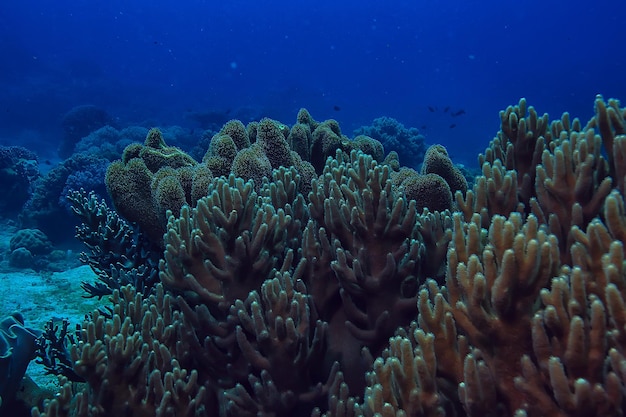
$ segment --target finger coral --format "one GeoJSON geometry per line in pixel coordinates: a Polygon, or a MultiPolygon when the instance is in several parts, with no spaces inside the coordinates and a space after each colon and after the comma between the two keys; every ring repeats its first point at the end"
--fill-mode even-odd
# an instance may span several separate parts
{"type": "MultiPolygon", "coordinates": [[[[596,97],[596,115],[586,126],[565,114],[552,122],[522,101],[500,113],[501,129],[480,159],[482,173],[467,192],[446,152],[438,146],[427,152],[423,176],[434,175],[447,185],[449,205],[437,210],[411,197],[409,180],[423,175],[398,166],[396,156],[381,161],[359,150],[342,148],[344,139],[336,121],[315,122],[305,110],[299,113],[296,127],[289,130],[268,119],[247,127],[232,123],[231,134],[257,141],[271,169],[261,183],[234,174],[205,180],[204,194],[168,211],[159,270],[160,282],[149,295],[127,286],[112,292],[110,316],[96,311],[83,324],[71,351],[74,372],[87,381],[76,389],[66,381],[59,395],[33,416],[159,415],[164,416],[531,416],[621,416],[626,411],[626,205],[624,199],[624,110],[617,101],[596,97]],[[318,170],[304,196],[300,170],[281,165],[294,156],[308,158],[318,170]],[[271,148],[262,142],[278,141],[280,146],[271,148]]],[[[180,174],[181,184],[193,183],[189,174],[180,174]]]]}

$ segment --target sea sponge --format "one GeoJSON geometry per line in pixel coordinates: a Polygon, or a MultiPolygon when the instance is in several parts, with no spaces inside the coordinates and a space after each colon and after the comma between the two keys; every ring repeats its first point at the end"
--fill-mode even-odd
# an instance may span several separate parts
{"type": "Polygon", "coordinates": [[[427,150],[424,156],[424,160],[421,171],[422,174],[434,173],[440,176],[447,182],[453,195],[457,191],[461,191],[464,195],[467,190],[467,180],[461,171],[452,162],[445,147],[441,145],[432,145],[427,150]]]}

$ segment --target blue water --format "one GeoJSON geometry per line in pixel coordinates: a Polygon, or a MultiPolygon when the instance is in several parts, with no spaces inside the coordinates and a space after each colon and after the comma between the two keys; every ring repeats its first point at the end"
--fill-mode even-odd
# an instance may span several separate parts
{"type": "MultiPolygon", "coordinates": [[[[34,268],[55,295],[71,286],[65,278],[55,282],[48,273],[69,270],[79,264],[76,253],[86,248],[73,236],[78,219],[72,215],[66,196],[69,190],[83,188],[106,198],[104,178],[107,167],[131,141],[142,141],[150,127],[159,126],[166,140],[201,159],[212,135],[203,131],[237,117],[245,123],[268,116],[290,125],[304,106],[318,122],[332,117],[339,122],[343,133],[351,137],[380,117],[397,119],[412,134],[401,137],[424,138],[427,144],[444,144],[454,162],[477,168],[476,157],[496,134],[500,125],[498,112],[526,97],[529,104],[556,119],[565,111],[585,122],[593,116],[595,95],[626,100],[625,2],[614,0],[579,1],[345,0],[287,1],[117,0],[0,0],[0,274],[34,268]],[[57,249],[41,256],[15,244],[8,235],[36,227],[51,240],[43,246],[57,249]],[[63,123],[76,107],[90,110],[74,124],[63,123]],[[79,138],[68,139],[77,125],[85,129],[79,138]],[[92,133],[105,123],[113,126],[92,133]],[[28,149],[8,148],[4,145],[19,145],[28,149]]],[[[69,314],[70,296],[64,293],[63,301],[40,295],[41,308],[25,307],[27,321],[44,323],[55,307],[69,314]]],[[[34,297],[27,290],[17,295],[4,285],[15,297],[1,305],[8,311],[27,305],[34,297]]],[[[36,284],[24,280],[12,287],[33,290],[36,284]]],[[[356,311],[364,301],[359,299],[348,308],[356,311]]],[[[400,154],[400,163],[410,166],[410,158],[400,154]]],[[[331,318],[344,321],[343,311],[331,318]]],[[[391,310],[396,317],[405,307],[391,310]]]]}
{"type": "Polygon", "coordinates": [[[394,117],[408,127],[417,127],[429,143],[444,143],[457,158],[475,161],[474,154],[483,150],[499,128],[498,111],[526,96],[530,104],[554,117],[566,110],[585,121],[592,115],[595,94],[626,98],[626,56],[621,45],[626,3],[604,0],[592,2],[520,1],[302,1],[126,1],[58,1],[29,0],[21,2],[4,1],[0,8],[0,144],[20,144],[41,149],[57,149],[61,134],[60,119],[75,105],[95,104],[113,116],[120,127],[137,124],[194,126],[193,113],[210,112],[258,119],[264,115],[292,124],[300,107],[307,107],[316,119],[336,118],[346,134],[380,116],[394,117]],[[466,113],[454,118],[450,113],[463,109],[466,113]]]}

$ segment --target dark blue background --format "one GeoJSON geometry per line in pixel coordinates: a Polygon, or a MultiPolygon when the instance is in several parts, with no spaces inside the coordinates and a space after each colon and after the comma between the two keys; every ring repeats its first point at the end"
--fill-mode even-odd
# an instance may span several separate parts
{"type": "Polygon", "coordinates": [[[61,136],[60,119],[74,105],[94,104],[105,108],[122,125],[138,123],[193,125],[187,114],[197,111],[223,111],[250,108],[257,114],[293,123],[299,107],[307,107],[316,119],[336,118],[349,136],[357,126],[370,124],[374,117],[385,115],[419,128],[429,143],[444,143],[455,157],[473,162],[475,154],[484,149],[499,127],[498,111],[524,97],[541,112],[548,111],[554,118],[566,110],[586,121],[592,114],[595,94],[625,99],[626,58],[622,28],[626,19],[624,2],[603,0],[592,2],[532,1],[292,1],[121,1],[24,0],[3,3],[0,7],[0,142],[56,147],[61,136]],[[467,114],[454,118],[442,110],[448,105],[452,111],[464,109],[467,114]]]}

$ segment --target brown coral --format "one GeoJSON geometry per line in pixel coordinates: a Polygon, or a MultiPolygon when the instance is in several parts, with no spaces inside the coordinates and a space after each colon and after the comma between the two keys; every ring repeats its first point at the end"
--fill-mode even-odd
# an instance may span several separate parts
{"type": "Polygon", "coordinates": [[[126,149],[122,160],[113,162],[107,169],[105,180],[108,191],[118,212],[128,220],[139,224],[142,229],[155,245],[160,245],[165,230],[167,210],[179,211],[183,204],[194,204],[206,181],[203,177],[212,175],[205,165],[199,164],[186,154],[178,149],[166,145],[158,129],[151,129],[148,134],[144,145],[131,144],[126,149]]]}
{"type": "MultiPolygon", "coordinates": [[[[138,415],[158,411],[157,398],[166,406],[164,415],[279,416],[404,416],[408,415],[459,416],[622,416],[626,407],[626,253],[626,212],[623,193],[623,154],[623,110],[616,101],[596,99],[596,116],[585,128],[566,114],[552,123],[521,102],[501,113],[501,131],[481,160],[482,174],[464,198],[462,188],[455,194],[459,212],[417,212],[417,204],[399,187],[418,174],[381,163],[359,151],[337,151],[323,162],[322,175],[313,180],[307,203],[300,191],[301,174],[294,167],[275,169],[259,187],[232,175],[203,183],[208,192],[194,208],[187,205],[169,218],[166,254],[160,265],[161,280],[176,299],[162,292],[148,299],[116,296],[111,321],[96,313],[74,348],[74,368],[89,377],[89,389],[69,408],[69,387],[48,407],[48,415],[61,415],[72,407],[84,415],[98,415],[99,407],[119,409],[100,400],[114,395],[138,415]],[[155,360],[144,360],[143,339],[151,341],[155,360]]],[[[425,170],[444,183],[451,166],[443,150],[435,147],[425,170]]],[[[303,110],[298,122],[340,138],[340,132],[332,122],[318,124],[303,110]]],[[[269,120],[255,126],[256,137],[285,138],[285,132],[269,120]]],[[[179,179],[183,191],[194,182],[189,168],[184,168],[179,179]]]]}
{"type": "Polygon", "coordinates": [[[464,195],[467,190],[467,181],[460,169],[453,164],[445,147],[441,145],[432,145],[426,150],[421,170],[421,175],[434,174],[439,175],[448,184],[453,196],[458,190],[464,195]]]}

